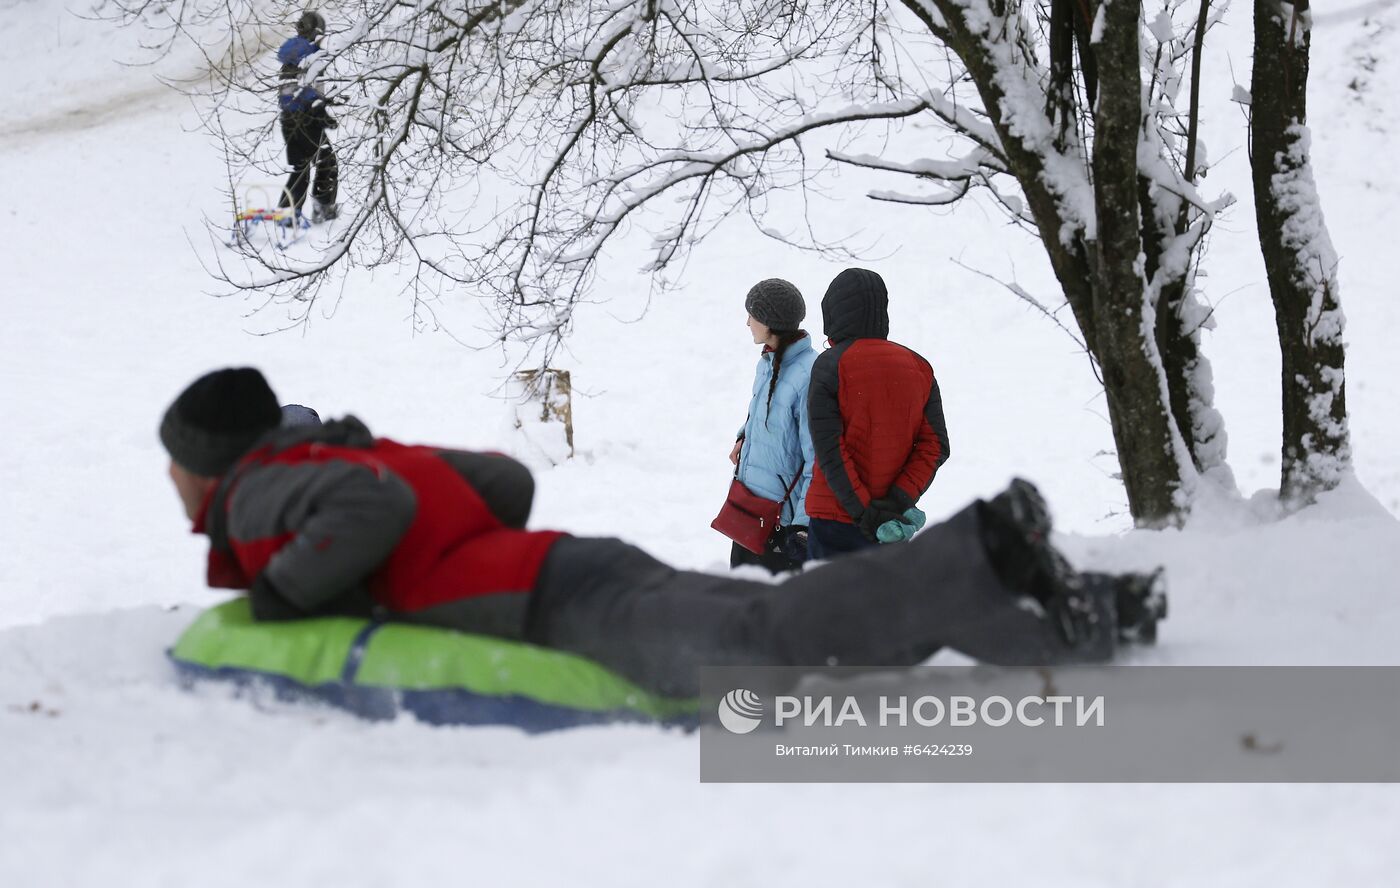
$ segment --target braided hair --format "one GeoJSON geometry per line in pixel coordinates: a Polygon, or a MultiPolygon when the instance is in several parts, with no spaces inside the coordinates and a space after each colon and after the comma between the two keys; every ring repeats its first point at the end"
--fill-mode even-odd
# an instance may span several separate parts
{"type": "Polygon", "coordinates": [[[791,331],[771,331],[777,338],[777,344],[774,348],[772,372],[769,385],[765,414],[765,428],[767,428],[768,420],[768,413],[771,409],[771,402],[775,392],[785,351],[790,345],[806,336],[806,332],[801,330],[791,331]]]}

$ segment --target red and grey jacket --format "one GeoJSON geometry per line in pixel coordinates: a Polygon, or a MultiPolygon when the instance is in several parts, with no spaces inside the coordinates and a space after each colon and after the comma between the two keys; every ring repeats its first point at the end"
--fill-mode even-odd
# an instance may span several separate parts
{"type": "Polygon", "coordinates": [[[950,452],[939,387],[929,363],[914,351],[888,340],[887,291],[878,273],[862,269],[846,269],[833,280],[822,302],[825,333],[836,344],[817,358],[813,366],[809,391],[809,421],[816,462],[805,505],[809,517],[856,523],[872,499],[891,498],[904,510],[914,505],[927,489],[950,452]]]}
{"type": "Polygon", "coordinates": [[[523,530],[534,489],[527,469],[508,457],[402,444],[373,436],[359,420],[351,416],[319,427],[278,429],[263,439],[223,478],[196,517],[195,530],[210,536],[208,580],[212,587],[246,589],[258,619],[283,619],[332,614],[393,618],[509,637],[522,635],[529,597],[544,559],[561,532],[523,530]]]}

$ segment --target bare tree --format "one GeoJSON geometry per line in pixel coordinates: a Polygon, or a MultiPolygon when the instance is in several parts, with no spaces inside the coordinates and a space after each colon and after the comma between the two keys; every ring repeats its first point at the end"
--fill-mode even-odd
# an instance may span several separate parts
{"type": "Polygon", "coordinates": [[[1335,487],[1349,469],[1351,459],[1345,400],[1344,327],[1337,277],[1338,260],[1326,228],[1312,172],[1306,106],[1311,30],[1309,0],[1254,0],[1254,60],[1251,89],[1251,159],[1259,237],[1274,306],[1282,361],[1283,435],[1281,493],[1286,504],[1309,503],[1318,492],[1335,487]]]}
{"type": "MultiPolygon", "coordinates": [[[[1211,404],[1210,369],[1198,346],[1210,314],[1195,286],[1196,263],[1213,221],[1232,199],[1200,195],[1199,66],[1205,35],[1225,4],[1218,0],[1156,0],[1146,22],[1140,2],[992,0],[635,0],[601,4],[531,0],[346,0],[322,10],[345,30],[326,42],[326,72],[351,105],[338,136],[347,191],[362,195],[338,243],[312,263],[249,252],[258,273],[228,279],[308,309],[319,286],[344,267],[412,263],[415,306],[455,289],[491,300],[497,337],[528,341],[547,357],[567,333],[606,247],[627,229],[653,234],[650,274],[659,287],[690,246],[730,215],[748,214],[767,236],[817,250],[840,247],[772,211],[774,193],[815,188],[832,169],[855,166],[906,178],[907,186],[869,192],[877,200],[937,207],[982,194],[1040,240],[1104,389],[1131,511],[1141,524],[1162,524],[1184,513],[1203,482],[1231,486],[1222,421],[1211,404]],[[929,158],[930,142],[949,143],[954,147],[929,158]]],[[[211,67],[211,125],[222,135],[234,167],[251,161],[268,138],[272,68],[262,61],[211,67]]],[[[189,0],[173,7],[107,0],[109,10],[185,23],[199,15],[224,17],[228,34],[295,17],[283,0],[189,0]]]]}
{"type": "Polygon", "coordinates": [[[1194,279],[1199,250],[1215,216],[1231,202],[1229,195],[1209,201],[1198,194],[1199,61],[1206,31],[1214,19],[1209,0],[1164,2],[1148,26],[1138,3],[1049,2],[1048,42],[1029,22],[1021,3],[992,0],[909,0],[930,30],[956,53],[979,92],[982,110],[993,129],[1091,355],[1100,367],[1130,507],[1139,523],[1158,524],[1184,511],[1203,478],[1233,486],[1225,461],[1224,426],[1212,405],[1209,367],[1199,352],[1199,331],[1210,315],[1197,298],[1194,279]],[[1185,83],[1192,86],[1185,109],[1178,106],[1185,83]]]}

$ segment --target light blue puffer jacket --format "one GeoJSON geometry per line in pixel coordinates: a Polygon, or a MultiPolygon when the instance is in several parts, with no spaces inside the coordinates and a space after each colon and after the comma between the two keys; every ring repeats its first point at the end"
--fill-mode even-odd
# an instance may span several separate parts
{"type": "Polygon", "coordinates": [[[807,400],[812,365],[818,356],[808,335],[786,347],[779,373],[779,378],[770,406],[768,397],[774,353],[765,351],[758,362],[738,470],[738,479],[754,494],[777,501],[783,499],[785,489],[799,472],[801,477],[789,495],[780,520],[782,525],[805,525],[809,522],[803,505],[811,481],[814,453],[809,430],[807,400]]]}

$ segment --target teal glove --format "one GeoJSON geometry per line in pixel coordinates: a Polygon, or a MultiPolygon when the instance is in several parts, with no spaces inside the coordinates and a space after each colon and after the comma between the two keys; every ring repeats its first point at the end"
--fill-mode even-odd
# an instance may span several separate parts
{"type": "Polygon", "coordinates": [[[886,521],[877,528],[876,537],[880,543],[889,543],[906,541],[912,537],[916,531],[922,528],[926,523],[926,514],[916,507],[912,507],[904,513],[903,519],[886,521]]]}

